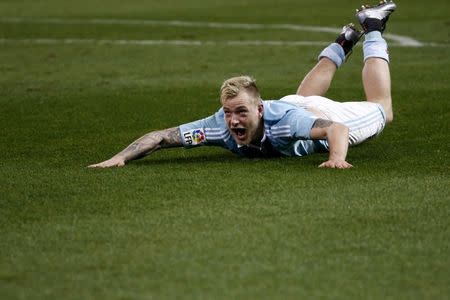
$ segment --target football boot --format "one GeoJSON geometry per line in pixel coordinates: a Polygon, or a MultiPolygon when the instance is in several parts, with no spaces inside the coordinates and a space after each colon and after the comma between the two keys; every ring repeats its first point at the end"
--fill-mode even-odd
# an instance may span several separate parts
{"type": "Polygon", "coordinates": [[[381,32],[385,31],[386,23],[388,20],[391,13],[395,11],[396,5],[393,1],[389,1],[383,0],[378,5],[374,6],[362,5],[361,8],[356,10],[356,16],[359,22],[363,28],[365,33],[376,30],[381,32]]]}
{"type": "Polygon", "coordinates": [[[357,44],[363,34],[361,31],[357,30],[353,23],[349,23],[351,24],[346,25],[343,27],[341,32],[336,39],[335,42],[342,46],[344,50],[346,61],[352,52],[353,46],[357,44]]]}

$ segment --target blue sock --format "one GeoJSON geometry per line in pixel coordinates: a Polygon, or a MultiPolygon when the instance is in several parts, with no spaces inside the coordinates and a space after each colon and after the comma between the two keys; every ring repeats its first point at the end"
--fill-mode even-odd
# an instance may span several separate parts
{"type": "Polygon", "coordinates": [[[326,57],[333,61],[337,67],[338,69],[344,61],[345,59],[345,55],[344,50],[341,45],[340,45],[336,43],[332,43],[321,52],[318,58],[319,60],[324,57],[326,57]]]}
{"type": "Polygon", "coordinates": [[[365,40],[363,44],[364,61],[366,61],[368,58],[375,57],[383,59],[389,62],[389,56],[387,44],[379,31],[373,31],[365,34],[365,40]]]}

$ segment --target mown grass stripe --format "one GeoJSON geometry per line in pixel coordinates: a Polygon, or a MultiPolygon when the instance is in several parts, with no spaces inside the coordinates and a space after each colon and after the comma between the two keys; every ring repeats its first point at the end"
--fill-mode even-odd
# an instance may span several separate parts
{"type": "MultiPolygon", "coordinates": [[[[146,25],[157,26],[194,27],[201,28],[211,28],[234,29],[258,30],[273,29],[304,31],[313,32],[336,33],[340,32],[340,28],[293,24],[262,24],[240,23],[199,22],[193,21],[170,20],[166,21],[156,20],[138,20],[116,19],[71,19],[49,18],[25,18],[12,17],[8,18],[0,18],[0,22],[17,23],[31,23],[54,24],[80,24],[113,25],[137,25],[142,26],[146,25]]],[[[418,47],[423,46],[423,43],[410,37],[398,35],[390,33],[391,34],[384,34],[385,38],[392,40],[403,46],[418,47]]]]}

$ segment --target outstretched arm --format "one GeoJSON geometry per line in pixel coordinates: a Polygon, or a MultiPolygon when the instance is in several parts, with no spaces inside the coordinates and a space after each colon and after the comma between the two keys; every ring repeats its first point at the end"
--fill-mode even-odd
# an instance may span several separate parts
{"type": "Polygon", "coordinates": [[[154,131],[146,134],[135,141],[126,148],[111,158],[98,164],[94,164],[87,166],[90,168],[96,168],[119,167],[125,165],[129,161],[141,158],[152,153],[162,148],[177,147],[182,147],[180,132],[178,127],[174,127],[172,128],[166,129],[158,131],[154,131]]]}
{"type": "Polygon", "coordinates": [[[340,123],[318,118],[315,122],[311,130],[310,135],[312,139],[327,139],[329,146],[329,160],[319,165],[319,167],[336,168],[343,169],[350,168],[353,166],[346,161],[346,157],[348,148],[349,133],[348,127],[340,123]]]}

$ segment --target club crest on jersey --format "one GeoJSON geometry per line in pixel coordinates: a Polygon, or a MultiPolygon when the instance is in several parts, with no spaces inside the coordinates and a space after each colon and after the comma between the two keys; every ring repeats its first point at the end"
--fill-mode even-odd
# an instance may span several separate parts
{"type": "Polygon", "coordinates": [[[204,131],[202,128],[197,128],[199,129],[194,129],[183,133],[183,137],[185,141],[186,144],[191,145],[195,145],[203,143],[205,140],[206,139],[204,131]]]}

